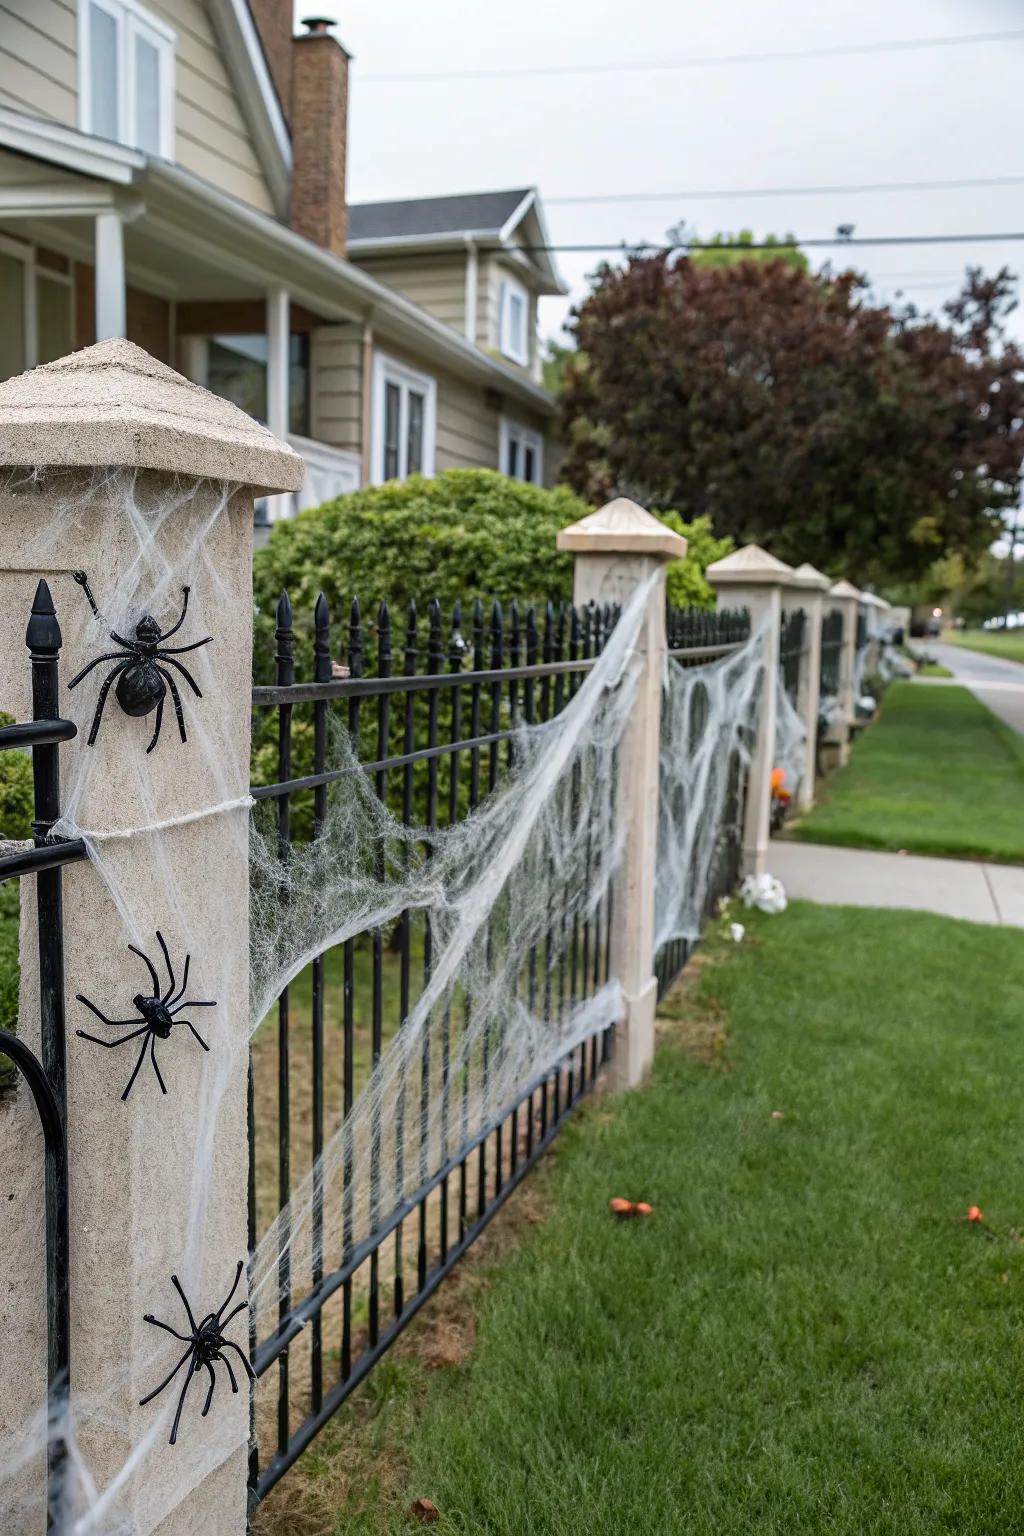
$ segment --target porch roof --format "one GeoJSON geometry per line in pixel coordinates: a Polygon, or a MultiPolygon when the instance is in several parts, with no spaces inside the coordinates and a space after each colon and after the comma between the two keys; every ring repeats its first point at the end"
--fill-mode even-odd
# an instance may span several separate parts
{"type": "Polygon", "coordinates": [[[15,185],[0,186],[0,221],[18,221],[35,241],[80,259],[93,260],[92,234],[80,222],[107,207],[120,208],[126,220],[126,269],[131,285],[174,300],[260,298],[271,287],[284,286],[296,302],[329,322],[350,321],[371,325],[377,337],[549,417],[557,408],[548,392],[511,367],[479,350],[472,342],[366,272],[178,166],[0,107],[0,148],[40,166],[38,181],[20,177],[15,185]],[[65,172],[55,180],[54,166],[65,172]]]}

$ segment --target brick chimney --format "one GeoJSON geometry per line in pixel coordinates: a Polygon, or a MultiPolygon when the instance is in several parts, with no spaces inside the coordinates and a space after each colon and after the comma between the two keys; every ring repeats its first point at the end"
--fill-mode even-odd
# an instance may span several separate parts
{"type": "Polygon", "coordinates": [[[314,17],[304,20],[305,35],[292,39],[292,79],[291,118],[293,170],[291,222],[296,231],[340,256],[345,254],[348,226],[346,186],[348,83],[349,56],[329,30],[330,20],[314,17]]]}
{"type": "Polygon", "coordinates": [[[292,49],[292,0],[249,0],[250,10],[285,119],[290,122],[291,110],[292,49]]]}

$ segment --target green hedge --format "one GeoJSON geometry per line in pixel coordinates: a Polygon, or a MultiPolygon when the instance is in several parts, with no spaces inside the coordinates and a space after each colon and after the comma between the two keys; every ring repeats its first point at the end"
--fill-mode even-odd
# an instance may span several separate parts
{"type": "MultiPolygon", "coordinates": [[[[324,591],[336,631],[348,622],[351,597],[360,598],[364,620],[372,622],[382,598],[390,602],[395,629],[402,629],[409,600],[418,602],[423,617],[428,600],[438,598],[447,620],[456,601],[517,599],[521,603],[570,600],[572,592],[572,560],[556,551],[556,532],[594,510],[565,487],[548,490],[525,485],[488,470],[450,470],[430,480],[419,476],[344,496],[275,526],[265,547],[257,552],[254,565],[254,592],[257,610],[257,676],[271,680],[276,603],[283,588],[290,593],[303,663],[317,594],[324,591]]],[[[661,520],[691,540],[687,559],[669,565],[668,588],[671,605],[714,607],[714,595],[702,572],[707,565],[730,551],[732,541],[715,539],[705,517],[688,527],[670,511],[661,520]]]]}
{"type": "MultiPolygon", "coordinates": [[[[0,885],[0,1027],[16,1033],[18,1012],[19,952],[19,900],[18,881],[0,885]]],[[[0,838],[23,839],[30,837],[33,806],[32,772],[30,759],[25,752],[0,752],[0,838]]],[[[0,1055],[0,1098],[13,1089],[14,1069],[7,1059],[0,1055]]],[[[12,717],[0,712],[0,725],[12,724],[12,717]]]]}

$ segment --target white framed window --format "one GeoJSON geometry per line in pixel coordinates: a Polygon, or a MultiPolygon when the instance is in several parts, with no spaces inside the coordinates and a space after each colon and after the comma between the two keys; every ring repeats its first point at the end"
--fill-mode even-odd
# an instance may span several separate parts
{"type": "Polygon", "coordinates": [[[381,484],[417,473],[432,476],[434,472],[436,436],[437,394],[436,380],[378,352],[374,360],[372,424],[372,483],[381,484]]]}
{"type": "Polygon", "coordinates": [[[524,286],[512,277],[502,277],[499,294],[498,343],[500,352],[511,360],[525,366],[529,365],[530,341],[530,294],[524,286]]]}
{"type": "Polygon", "coordinates": [[[499,440],[499,467],[502,473],[513,479],[539,486],[543,484],[543,457],[544,441],[539,433],[503,416],[500,421],[499,440]]]}
{"type": "Polygon", "coordinates": [[[31,245],[0,234],[0,381],[37,365],[53,361],[72,352],[74,331],[74,294],[71,264],[66,262],[64,270],[52,264],[31,245]]]}
{"type": "Polygon", "coordinates": [[[79,127],[85,132],[168,159],[174,159],[174,65],[175,33],[135,0],[79,0],[78,13],[79,127]]]}

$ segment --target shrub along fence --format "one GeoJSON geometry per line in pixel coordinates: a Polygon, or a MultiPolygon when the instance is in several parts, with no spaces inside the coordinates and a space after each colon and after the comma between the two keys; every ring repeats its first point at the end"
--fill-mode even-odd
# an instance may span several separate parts
{"type": "MultiPolygon", "coordinates": [[[[718,613],[667,608],[666,570],[686,541],[638,506],[620,500],[558,532],[557,547],[575,566],[572,604],[420,605],[299,615],[313,638],[308,676],[296,671],[296,623],[285,595],[276,609],[275,679],[252,688],[248,560],[254,492],[292,490],[302,466],[268,432],[119,341],[0,386],[0,420],[11,476],[0,489],[0,563],[10,590],[0,663],[27,726],[4,727],[0,748],[33,747],[36,817],[30,846],[0,853],[0,882],[31,875],[39,902],[24,902],[19,1043],[10,1046],[47,1126],[47,1174],[22,1151],[38,1133],[21,1089],[0,1111],[0,1155],[11,1190],[1,1256],[10,1389],[0,1403],[0,1501],[15,1529],[71,1531],[80,1519],[133,1531],[244,1530],[248,1508],[274,1485],[443,1280],[603,1072],[617,1088],[639,1084],[652,1060],[656,999],[678,973],[718,897],[764,864],[782,718],[815,735],[826,579],[799,573],[751,546],[709,567],[718,613]],[[56,698],[56,641],[33,645],[34,708],[12,614],[27,610],[39,567],[52,568],[70,666],[89,686],[56,698]],[[134,1040],[142,1053],[126,1087],[119,1052],[95,1049],[134,1040]],[[56,743],[65,743],[65,814],[56,803],[56,743]],[[181,674],[173,627],[196,675],[182,705],[181,674]],[[67,572],[82,568],[99,594],[94,611],[67,572]],[[83,1028],[65,1042],[65,991],[83,1028]],[[23,534],[28,517],[39,535],[27,570],[23,534]]],[[[853,683],[857,601],[842,591],[838,694],[853,683]]],[[[58,630],[39,588],[39,622],[58,630]]]]}

